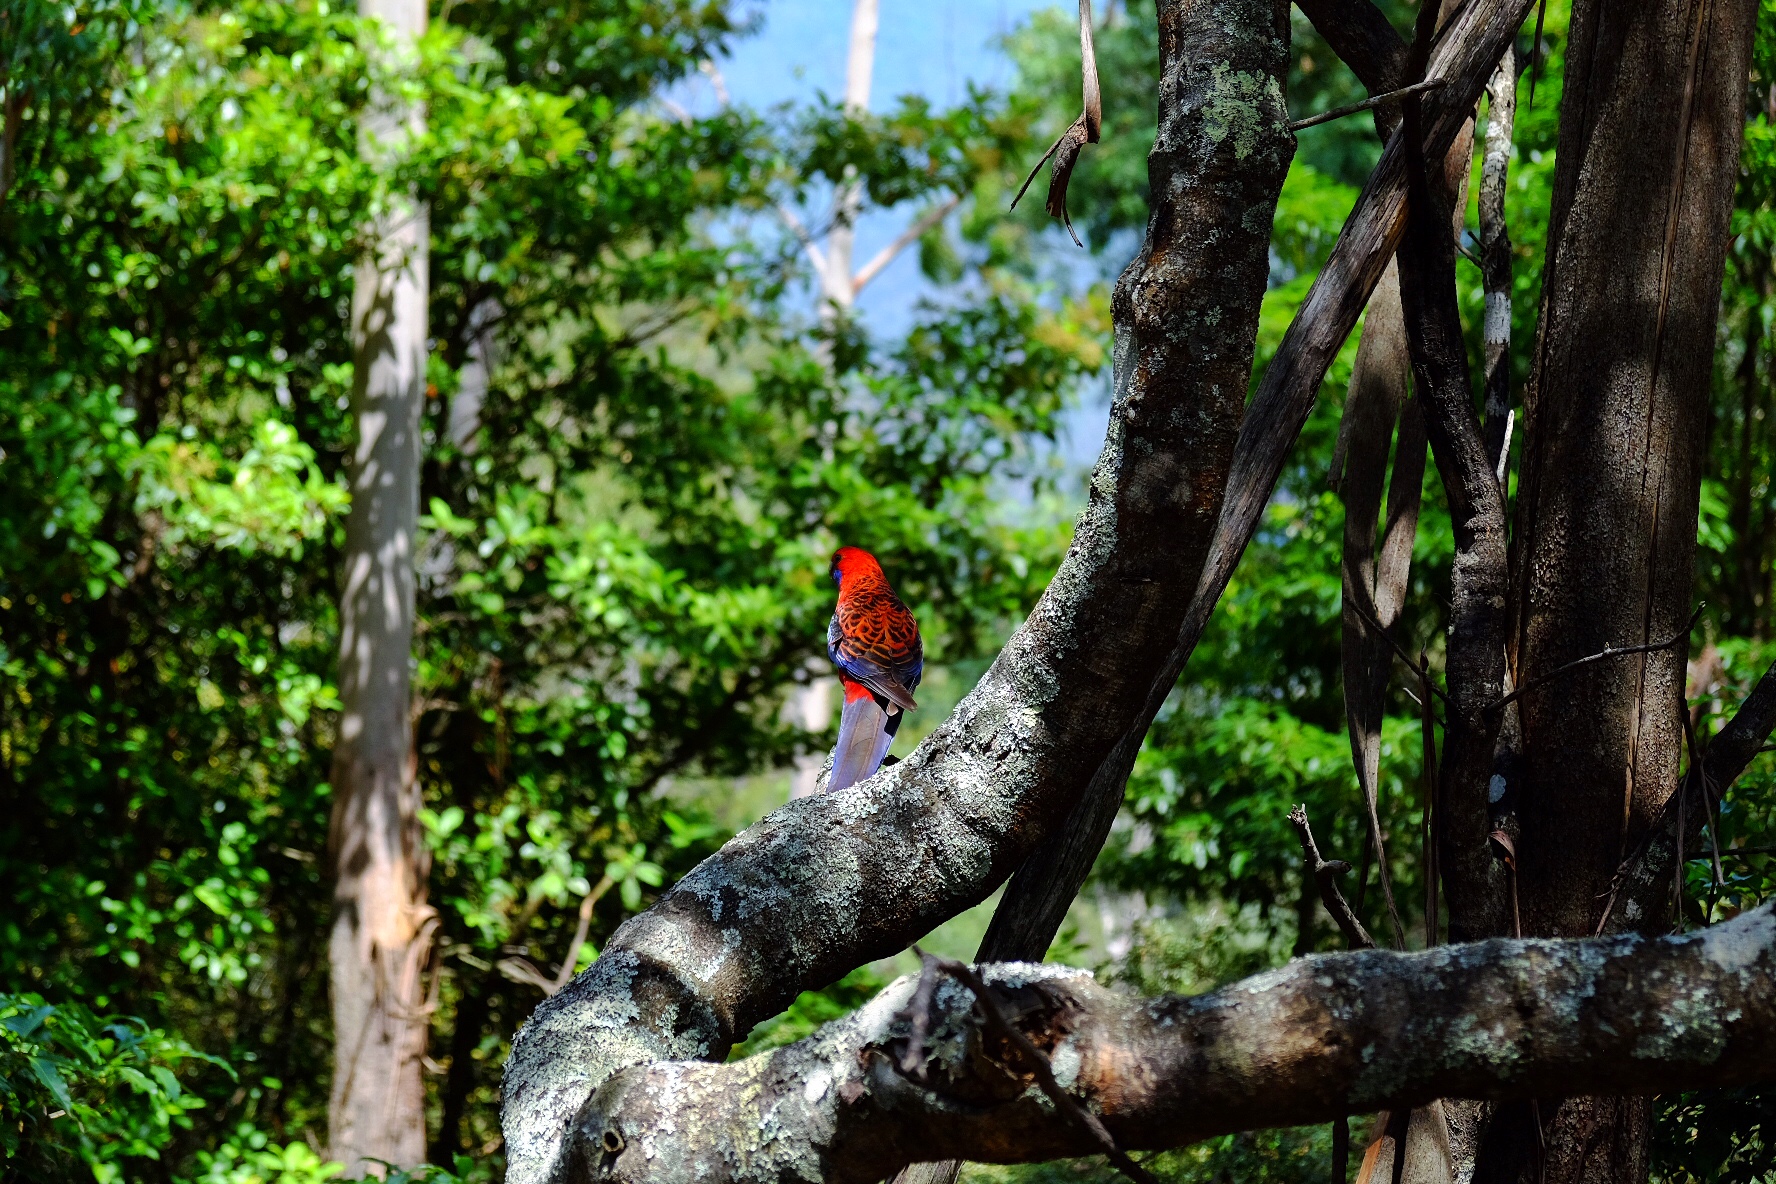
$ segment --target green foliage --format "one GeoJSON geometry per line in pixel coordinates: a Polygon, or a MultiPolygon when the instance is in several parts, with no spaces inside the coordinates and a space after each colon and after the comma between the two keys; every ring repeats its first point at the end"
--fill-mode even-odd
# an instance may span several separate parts
{"type": "Polygon", "coordinates": [[[342,1164],[325,1162],[305,1143],[295,1140],[281,1147],[249,1124],[243,1124],[224,1138],[214,1151],[200,1150],[196,1156],[197,1173],[179,1184],[321,1184],[338,1176],[343,1170],[342,1164]]]}
{"type": "Polygon", "coordinates": [[[818,200],[852,167],[876,203],[996,202],[1016,131],[988,95],[946,111],[911,102],[856,120],[829,105],[681,121],[653,100],[742,30],[725,4],[694,0],[449,5],[411,57],[377,51],[381,32],[323,0],[167,3],[26,10],[31,37],[5,39],[5,97],[23,101],[0,218],[0,884],[0,975],[23,988],[142,1016],[242,1074],[155,1145],[172,1169],[226,1181],[321,1179],[329,1063],[325,977],[335,614],[352,373],[345,314],[367,230],[392,198],[414,192],[429,206],[431,298],[415,713],[438,932],[433,1159],[497,1173],[496,1066],[589,909],[583,966],[617,926],[727,837],[694,805],[667,806],[668,783],[772,769],[831,741],[785,720],[782,702],[822,666],[828,555],[840,541],[870,545],[920,616],[933,663],[980,659],[1030,604],[1064,546],[1051,449],[1070,391],[1104,364],[1105,301],[1039,289],[1017,255],[953,249],[943,287],[901,340],[876,340],[860,322],[817,323],[774,207],[818,200]],[[426,129],[377,169],[360,159],[359,121],[371,93],[396,94],[426,110],[426,129]],[[479,406],[463,402],[464,372],[490,356],[479,406]]]}
{"type": "MultiPolygon", "coordinates": [[[[338,1172],[321,1160],[330,1039],[324,990],[337,578],[352,373],[345,315],[367,228],[392,196],[415,192],[430,208],[431,325],[416,663],[417,756],[439,928],[429,1113],[436,1166],[395,1179],[497,1178],[496,1067],[588,910],[583,966],[618,926],[727,836],[679,787],[782,766],[830,742],[785,719],[784,700],[821,668],[828,554],[840,541],[870,545],[921,618],[931,662],[972,672],[1037,595],[1067,541],[1057,503],[1076,493],[1051,458],[1062,412],[1106,363],[1109,278],[1144,224],[1158,52],[1152,4],[1118,5],[1097,38],[1106,130],[1075,174],[1069,204],[1094,253],[1056,262],[1058,236],[1034,199],[1004,215],[1026,168],[1077,112],[1077,37],[1070,12],[1039,12],[1009,38],[1018,84],[941,110],[911,99],[858,119],[831,102],[681,121],[656,99],[746,28],[716,0],[494,0],[445,6],[411,62],[373,51],[378,32],[322,1],[25,3],[0,12],[0,97],[20,112],[0,183],[0,894],[0,980],[27,994],[0,997],[7,1178],[119,1178],[158,1157],[160,1177],[213,1184],[312,1184],[338,1172]],[[801,250],[775,209],[820,205],[853,169],[873,202],[914,213],[961,199],[918,246],[935,294],[896,340],[808,308],[801,250]],[[357,124],[371,92],[398,93],[427,110],[426,129],[383,171],[360,160],[357,124]],[[483,401],[470,408],[464,380],[491,353],[483,401]]],[[[1286,809],[1305,800],[1325,851],[1359,867],[1347,888],[1378,935],[1387,932],[1344,739],[1338,652],[1342,506],[1326,482],[1352,350],[1346,347],[1213,624],[1143,749],[1100,880],[1151,905],[1108,977],[1137,990],[1198,991],[1335,941],[1305,891],[1286,809]]],[[[1770,659],[1776,444],[1769,435],[1776,144],[1764,95],[1776,73],[1776,19],[1761,21],[1723,318],[1697,571],[1710,608],[1694,703],[1706,738],[1770,659]]],[[[1279,203],[1256,361],[1269,364],[1380,147],[1361,116],[1306,131],[1279,203]]],[[[1522,87],[1510,192],[1515,378],[1526,377],[1554,160],[1567,5],[1552,3],[1535,105],[1522,87]]],[[[1767,1171],[1757,1091],[1665,1099],[1658,1139],[1666,1179],[1746,1179],[1767,1171]]],[[[1688,920],[1719,919],[1772,893],[1776,774],[1761,761],[1732,793],[1718,827],[1724,865],[1690,864],[1688,920]]],[[[1419,714],[1397,685],[1384,731],[1381,809],[1390,874],[1413,933],[1420,918],[1419,714]]],[[[1153,1159],[1161,1178],[1183,1181],[1323,1179],[1328,1137],[1323,1129],[1235,1136],[1153,1159]]],[[[1433,470],[1401,635],[1440,663],[1450,526],[1433,470]]],[[[1297,118],[1359,98],[1362,89],[1297,14],[1287,100],[1297,118]]],[[[883,986],[866,968],[758,1026],[736,1056],[798,1039],[883,986]]],[[[1096,1178],[1108,1169],[1086,1163],[968,1172],[980,1180],[1096,1178]]],[[[1479,276],[1461,263],[1458,292],[1478,359],[1479,276]]]]}
{"type": "Polygon", "coordinates": [[[178,1076],[192,1065],[218,1064],[181,1040],[134,1019],[103,1020],[78,1004],[51,1005],[35,994],[0,994],[0,1152],[5,1156],[0,1179],[43,1181],[80,1178],[79,1165],[99,1184],[125,1179],[130,1161],[159,1159],[177,1128],[190,1128],[190,1114],[205,1104],[178,1076]]]}
{"type": "Polygon", "coordinates": [[[782,1013],[755,1026],[745,1041],[735,1046],[728,1059],[734,1060],[793,1043],[811,1034],[819,1027],[853,1012],[889,985],[889,981],[867,965],[851,972],[836,983],[821,990],[803,992],[790,1007],[782,1013]]]}

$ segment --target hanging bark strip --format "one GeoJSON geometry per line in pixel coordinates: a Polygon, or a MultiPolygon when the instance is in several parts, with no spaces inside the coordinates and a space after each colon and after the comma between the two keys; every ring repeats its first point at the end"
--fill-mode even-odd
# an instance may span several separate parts
{"type": "Polygon", "coordinates": [[[1424,448],[1421,419],[1414,462],[1410,427],[1402,422],[1394,492],[1402,497],[1389,507],[1389,533],[1379,562],[1376,555],[1377,525],[1396,423],[1409,396],[1410,372],[1397,269],[1391,264],[1370,301],[1346,399],[1340,434],[1343,456],[1334,455],[1334,472],[1343,461],[1341,489],[1345,512],[1341,566],[1342,614],[1342,676],[1348,732],[1357,779],[1367,818],[1370,845],[1378,852],[1379,877],[1397,947],[1405,947],[1405,935],[1389,876],[1378,810],[1379,756],[1386,693],[1392,667],[1387,634],[1403,604],[1417,519],[1418,486],[1422,483],[1424,448]],[[1413,473],[1420,479],[1415,483],[1404,479],[1413,473]]]}
{"type": "Polygon", "coordinates": [[[1070,178],[1085,144],[1099,142],[1101,129],[1101,92],[1093,45],[1091,0],[1078,0],[1082,61],[1083,110],[1081,114],[1061,135],[1031,170],[1011,203],[1014,210],[1041,167],[1052,157],[1054,161],[1046,202],[1046,209],[1050,216],[1060,218],[1076,245],[1083,246],[1071,223],[1066,200],[1070,178]]]}
{"type": "Polygon", "coordinates": [[[1516,60],[1514,47],[1507,47],[1487,88],[1489,106],[1479,205],[1484,311],[1483,322],[1485,435],[1487,451],[1503,492],[1511,429],[1511,329],[1512,249],[1506,217],[1506,194],[1516,106],[1516,60]]]}

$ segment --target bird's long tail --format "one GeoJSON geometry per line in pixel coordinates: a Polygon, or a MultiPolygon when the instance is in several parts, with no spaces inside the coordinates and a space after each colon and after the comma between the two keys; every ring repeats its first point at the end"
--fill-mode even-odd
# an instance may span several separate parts
{"type": "Polygon", "coordinates": [[[832,772],[828,781],[827,792],[837,792],[870,777],[879,769],[888,751],[902,715],[898,710],[891,716],[863,684],[845,680],[845,696],[832,772]]]}

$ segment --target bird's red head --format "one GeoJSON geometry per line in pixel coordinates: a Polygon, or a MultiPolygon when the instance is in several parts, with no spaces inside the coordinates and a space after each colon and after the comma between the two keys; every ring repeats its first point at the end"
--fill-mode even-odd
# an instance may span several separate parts
{"type": "Polygon", "coordinates": [[[881,575],[881,567],[873,555],[863,549],[852,546],[845,546],[838,549],[833,555],[828,573],[834,582],[842,587],[848,576],[868,574],[881,575]]]}

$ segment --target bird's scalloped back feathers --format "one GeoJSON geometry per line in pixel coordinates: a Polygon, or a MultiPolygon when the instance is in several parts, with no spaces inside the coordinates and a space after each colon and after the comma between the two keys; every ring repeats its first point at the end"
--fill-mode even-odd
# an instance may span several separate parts
{"type": "Polygon", "coordinates": [[[838,602],[828,637],[830,658],[846,673],[904,711],[917,707],[912,695],[922,677],[923,658],[922,641],[915,618],[891,588],[873,557],[860,549],[847,547],[835,554],[831,570],[840,584],[838,602]]]}

